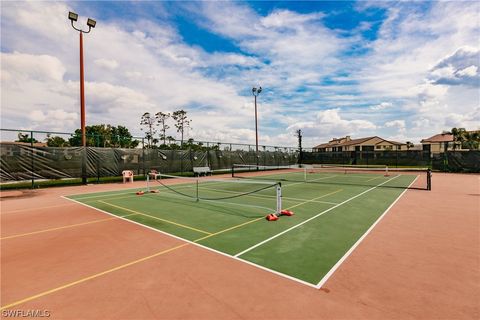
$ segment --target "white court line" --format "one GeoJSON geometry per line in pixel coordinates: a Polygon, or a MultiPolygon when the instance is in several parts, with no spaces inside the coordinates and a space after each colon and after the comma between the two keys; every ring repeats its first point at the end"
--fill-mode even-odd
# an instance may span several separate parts
{"type": "Polygon", "coordinates": [[[397,198],[384,212],[371,226],[357,241],[344,255],[329,271],[319,282],[315,287],[319,290],[334,273],[340,266],[350,255],[373,229],[380,221],[399,200],[411,186],[415,183],[418,178],[418,175],[412,182],[397,198]]]}
{"type": "Polygon", "coordinates": [[[306,223],[332,210],[344,204],[349,202],[362,195],[373,190],[382,185],[390,181],[399,177],[398,175],[386,181],[373,187],[362,192],[336,205],[319,213],[312,217],[304,221],[285,230],[265,240],[260,242],[255,245],[248,248],[235,255],[237,257],[242,255],[268,242],[306,223]]]}
{"type": "Polygon", "coordinates": [[[122,216],[118,216],[114,214],[92,206],[86,204],[73,199],[68,198],[64,196],[60,196],[63,198],[76,203],[98,211],[103,213],[142,227],[162,234],[193,245],[221,255],[232,259],[237,261],[251,265],[263,270],[277,275],[282,277],[313,288],[316,288],[315,285],[293,277],[289,275],[276,271],[267,268],[234,256],[217,250],[200,244],[196,242],[185,239],[152,227],[140,223],[135,221],[124,218],[122,216]]]}
{"type": "MultiPolygon", "coordinates": [[[[221,255],[250,265],[290,280],[306,286],[318,289],[321,287],[320,283],[316,285],[313,284],[294,277],[268,268],[243,259],[235,255],[231,255],[206,246],[200,244],[196,242],[185,239],[163,231],[120,216],[114,214],[92,206],[86,204],[73,199],[68,198],[65,196],[60,196],[63,198],[76,203],[98,211],[125,221],[139,226],[159,233],[176,239],[182,241],[189,243],[193,245],[204,249],[221,255]]],[[[397,177],[399,177],[395,176],[387,181],[372,188],[361,193],[362,194],[383,184],[397,177]]],[[[354,197],[360,196],[360,194],[354,197]]],[[[330,208],[333,209],[334,207],[330,208]]]]}

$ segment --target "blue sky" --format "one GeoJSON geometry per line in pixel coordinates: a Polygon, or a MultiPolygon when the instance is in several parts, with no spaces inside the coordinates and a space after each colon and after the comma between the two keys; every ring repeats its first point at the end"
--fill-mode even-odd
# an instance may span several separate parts
{"type": "MultiPolygon", "coordinates": [[[[85,25],[86,17],[97,19],[97,27],[85,37],[87,124],[107,123],[127,126],[134,135],[141,135],[140,118],[144,112],[168,112],[185,109],[193,122],[187,136],[200,140],[251,143],[255,141],[252,87],[261,85],[264,89],[259,98],[259,126],[260,144],[277,145],[295,145],[294,130],[304,130],[304,145],[311,146],[342,136],[362,137],[376,135],[392,140],[417,142],[422,139],[453,127],[479,129],[480,119],[480,3],[471,1],[460,2],[312,1],[227,1],[41,2],[3,1],[1,7],[2,127],[71,132],[79,126],[78,69],[78,36],[70,26],[66,16],[71,9],[80,15],[79,26],[85,25]]],[[[168,134],[177,135],[173,128],[168,134]]]]}

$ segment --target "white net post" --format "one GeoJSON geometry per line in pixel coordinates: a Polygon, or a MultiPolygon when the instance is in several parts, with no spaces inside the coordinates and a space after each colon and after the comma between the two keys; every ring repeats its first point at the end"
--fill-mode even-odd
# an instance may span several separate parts
{"type": "Polygon", "coordinates": [[[277,200],[276,211],[277,215],[281,214],[282,208],[282,194],[281,183],[278,183],[276,186],[276,196],[277,200]]]}
{"type": "Polygon", "coordinates": [[[304,182],[307,182],[307,172],[308,168],[306,166],[303,168],[304,172],[304,182]]]}
{"type": "Polygon", "coordinates": [[[200,180],[196,179],[196,200],[198,203],[199,199],[199,181],[200,180]]]}
{"type": "Polygon", "coordinates": [[[149,191],[150,193],[150,179],[148,173],[146,179],[147,189],[146,187],[148,193],[149,191]]]}

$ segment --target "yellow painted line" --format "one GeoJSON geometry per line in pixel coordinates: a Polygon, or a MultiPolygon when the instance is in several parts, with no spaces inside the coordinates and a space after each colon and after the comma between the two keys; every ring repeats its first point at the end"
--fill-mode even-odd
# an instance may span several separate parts
{"type": "Polygon", "coordinates": [[[310,202],[313,202],[318,199],[326,197],[339,192],[343,191],[343,189],[340,189],[336,190],[327,194],[314,198],[310,200],[305,201],[301,203],[288,207],[287,210],[290,209],[303,205],[310,202]]]}
{"type": "Polygon", "coordinates": [[[6,212],[2,210],[1,214],[8,214],[13,213],[26,211],[30,211],[34,212],[34,211],[46,209],[60,207],[72,205],[75,204],[70,202],[71,203],[60,204],[62,205],[56,205],[41,207],[34,207],[22,209],[14,210],[10,211],[6,211],[6,212]]]}
{"type": "MultiPolygon", "coordinates": [[[[235,229],[255,222],[264,219],[264,217],[260,217],[253,220],[242,223],[231,227],[212,234],[198,239],[194,241],[195,243],[214,236],[230,231],[235,229]]],[[[317,199],[329,196],[330,195],[343,191],[343,189],[339,189],[332,192],[310,200],[307,200],[299,204],[292,206],[286,209],[289,209],[311,202],[315,201],[317,199]]]]}
{"type": "Polygon", "coordinates": [[[17,306],[17,305],[39,298],[76,285],[99,277],[130,266],[153,258],[173,251],[189,245],[191,243],[185,243],[174,247],[158,252],[149,256],[141,258],[119,266],[115,267],[93,275],[88,277],[83,278],[78,280],[56,288],[49,290],[9,304],[1,307],[0,311],[17,306]]]}
{"type": "Polygon", "coordinates": [[[145,216],[171,224],[184,228],[192,230],[197,232],[202,233],[209,235],[213,234],[212,233],[202,230],[189,226],[178,223],[168,220],[157,217],[140,212],[126,208],[109,203],[102,200],[97,201],[105,204],[122,210],[131,212],[138,215],[142,215],[145,216]]]}
{"type": "Polygon", "coordinates": [[[264,217],[260,217],[253,220],[242,223],[231,227],[220,231],[209,235],[198,239],[193,241],[195,243],[208,238],[218,235],[225,232],[230,231],[248,224],[264,219],[264,217]]]}
{"type": "MultiPolygon", "coordinates": [[[[111,217],[111,218],[102,219],[81,223],[80,223],[69,225],[58,227],[42,230],[27,233],[14,235],[0,238],[0,240],[3,240],[32,235],[48,232],[75,227],[101,222],[117,219],[119,219],[115,217],[111,217]]],[[[130,214],[126,215],[120,217],[125,217],[130,216],[136,214],[130,214]]]]}

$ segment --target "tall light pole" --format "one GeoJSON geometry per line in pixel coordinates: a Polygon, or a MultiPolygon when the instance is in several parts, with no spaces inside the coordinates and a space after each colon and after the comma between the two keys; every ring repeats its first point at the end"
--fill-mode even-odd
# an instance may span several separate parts
{"type": "MultiPolygon", "coordinates": [[[[78,14],[69,11],[68,18],[71,22],[71,26],[77,31],[79,32],[80,38],[80,103],[81,111],[80,109],[81,117],[82,146],[86,148],[86,140],[85,117],[85,103],[84,80],[84,73],[83,50],[83,33],[89,33],[93,27],[94,29],[97,22],[89,17],[87,21],[88,31],[86,31],[79,29],[74,26],[74,22],[78,20],[78,14]]],[[[83,160],[82,167],[82,183],[85,184],[87,183],[86,168],[86,159],[83,160]]],[[[86,156],[86,149],[84,152],[85,156],[86,156]]]]}
{"type": "Polygon", "coordinates": [[[256,142],[256,157],[257,171],[258,169],[259,160],[258,147],[258,128],[257,109],[257,96],[262,92],[262,88],[260,85],[258,88],[254,87],[252,89],[252,93],[254,97],[255,111],[255,122],[256,142]]]}

